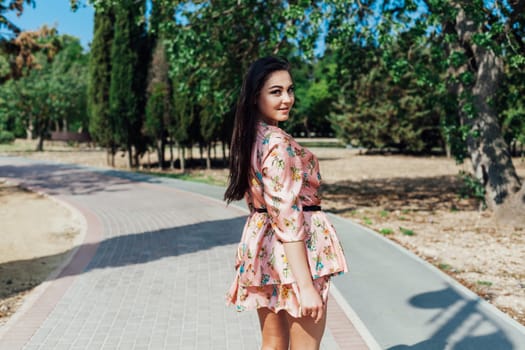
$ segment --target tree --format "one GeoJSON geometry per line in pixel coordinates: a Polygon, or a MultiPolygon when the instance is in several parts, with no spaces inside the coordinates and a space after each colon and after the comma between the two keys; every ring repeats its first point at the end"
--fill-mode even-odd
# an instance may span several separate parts
{"type": "Polygon", "coordinates": [[[41,67],[42,59],[37,60],[35,54],[39,52],[44,53],[49,63],[61,48],[57,37],[55,28],[49,28],[44,25],[40,29],[33,31],[29,31],[19,32],[16,37],[11,40],[0,40],[0,53],[3,57],[2,62],[2,66],[4,67],[0,73],[0,83],[4,82],[10,79],[17,79],[29,73],[32,69],[41,67]]]}
{"type": "Polygon", "coordinates": [[[0,108],[10,122],[11,127],[16,128],[22,124],[27,131],[29,137],[36,136],[39,141],[37,147],[38,152],[43,150],[43,141],[47,136],[53,124],[65,129],[72,125],[85,127],[87,123],[86,108],[85,104],[86,98],[86,65],[87,59],[78,39],[67,36],[62,36],[57,38],[63,48],[55,57],[52,62],[48,62],[46,57],[42,52],[34,56],[39,63],[40,68],[31,70],[24,76],[16,80],[12,79],[0,86],[1,92],[5,99],[0,100],[0,108]]]}
{"type": "Polygon", "coordinates": [[[129,159],[129,167],[138,167],[138,158],[144,147],[141,131],[143,119],[144,79],[144,67],[139,64],[145,62],[140,60],[139,52],[143,44],[143,25],[139,22],[144,13],[144,3],[131,0],[125,0],[115,7],[115,20],[111,56],[112,68],[111,66],[110,100],[111,118],[115,123],[115,141],[127,151],[129,159]]]}
{"type": "MultiPolygon", "coordinates": [[[[207,166],[210,167],[210,149],[219,136],[225,136],[224,125],[232,122],[227,120],[238,94],[243,75],[250,63],[260,56],[271,54],[277,54],[287,57],[302,55],[311,57],[315,40],[321,20],[322,4],[306,2],[257,1],[253,0],[238,2],[224,1],[206,1],[187,9],[182,2],[172,1],[173,5],[178,5],[178,21],[168,20],[159,27],[166,34],[167,48],[175,96],[174,107],[179,119],[179,125],[199,125],[199,135],[190,136],[190,130],[181,131],[178,136],[178,142],[190,142],[201,139],[207,149],[207,166]]],[[[229,137],[225,137],[222,142],[229,142],[229,137]]]]}
{"type": "MultiPolygon", "coordinates": [[[[497,110],[493,106],[504,72],[505,62],[514,69],[522,69],[525,63],[525,45],[522,40],[525,23],[523,14],[525,0],[508,1],[436,1],[432,0],[399,2],[386,0],[382,1],[361,2],[356,5],[346,5],[339,2],[333,2],[336,14],[336,20],[342,27],[356,32],[365,31],[387,52],[394,49],[395,38],[404,32],[411,37],[414,46],[426,46],[440,48],[432,51],[435,62],[439,57],[446,67],[447,80],[441,81],[432,72],[435,67],[421,65],[417,67],[425,83],[438,89],[447,90],[452,99],[443,99],[450,104],[442,109],[456,112],[451,124],[446,125],[451,133],[459,136],[450,139],[462,140],[462,147],[452,147],[459,161],[466,155],[470,157],[475,175],[485,190],[486,203],[499,217],[501,213],[512,211],[515,219],[524,223],[525,189],[521,184],[511,160],[508,146],[503,138],[497,110]],[[372,20],[377,14],[374,9],[380,9],[381,17],[379,22],[372,20]]],[[[401,75],[405,72],[416,67],[417,61],[412,60],[410,49],[405,57],[394,59],[388,66],[391,76],[401,75]]],[[[345,31],[338,27],[339,32],[345,31]]]]}
{"type": "Polygon", "coordinates": [[[167,60],[163,40],[157,40],[150,67],[148,90],[148,98],[146,108],[145,131],[146,135],[150,136],[155,140],[159,164],[159,168],[162,168],[165,160],[165,148],[168,126],[171,122],[171,115],[172,111],[171,104],[171,90],[168,73],[169,73],[169,66],[167,60]]]}
{"type": "Polygon", "coordinates": [[[114,31],[113,30],[114,14],[112,8],[107,8],[105,11],[99,10],[95,12],[94,36],[91,46],[89,69],[88,98],[88,107],[90,119],[89,126],[89,130],[92,137],[96,142],[107,149],[107,163],[114,166],[114,157],[116,150],[116,142],[114,137],[115,131],[115,122],[111,119],[110,106],[111,62],[111,50],[114,31]]]}

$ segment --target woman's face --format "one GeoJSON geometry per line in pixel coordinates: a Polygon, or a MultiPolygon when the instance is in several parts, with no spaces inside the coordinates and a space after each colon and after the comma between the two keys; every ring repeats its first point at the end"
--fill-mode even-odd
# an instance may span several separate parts
{"type": "Polygon", "coordinates": [[[271,73],[261,90],[257,99],[257,105],[258,117],[270,125],[276,125],[280,122],[287,120],[295,99],[294,94],[292,78],[288,72],[284,70],[271,73]]]}

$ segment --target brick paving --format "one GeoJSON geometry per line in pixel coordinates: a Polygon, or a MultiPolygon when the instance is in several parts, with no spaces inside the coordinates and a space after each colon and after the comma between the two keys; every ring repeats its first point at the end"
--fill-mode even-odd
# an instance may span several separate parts
{"type": "MultiPolygon", "coordinates": [[[[245,212],[232,206],[228,207],[213,199],[164,186],[131,181],[71,166],[27,162],[17,158],[0,158],[0,177],[12,179],[49,194],[77,208],[86,218],[88,228],[84,243],[80,246],[71,262],[58,277],[46,282],[47,286],[31,306],[6,326],[8,330],[0,334],[0,349],[260,349],[260,333],[255,312],[238,313],[224,305],[224,295],[234,275],[232,267],[236,243],[239,238],[245,218],[245,212]]],[[[367,349],[359,335],[332,298],[327,332],[323,340],[323,349],[367,349]]]]}

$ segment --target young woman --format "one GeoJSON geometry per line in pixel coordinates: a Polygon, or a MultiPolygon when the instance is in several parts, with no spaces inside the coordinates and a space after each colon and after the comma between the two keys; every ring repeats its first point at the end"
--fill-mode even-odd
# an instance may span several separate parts
{"type": "Polygon", "coordinates": [[[278,127],[278,123],[287,120],[295,100],[293,83],[288,62],[275,57],[264,57],[253,63],[246,74],[237,106],[230,154],[231,158],[229,184],[225,194],[226,201],[246,199],[251,212],[247,220],[238,249],[236,263],[237,274],[227,297],[230,304],[235,304],[238,310],[257,309],[261,327],[264,349],[318,349],[325,327],[327,302],[330,277],[348,271],[342,248],[333,227],[321,210],[318,190],[321,180],[317,158],[307,149],[299,145],[293,138],[278,127]]]}

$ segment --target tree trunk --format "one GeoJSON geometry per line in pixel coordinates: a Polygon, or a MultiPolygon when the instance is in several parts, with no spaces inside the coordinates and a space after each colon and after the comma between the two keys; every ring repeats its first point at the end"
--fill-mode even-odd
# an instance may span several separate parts
{"type": "Polygon", "coordinates": [[[127,147],[128,159],[128,168],[131,169],[133,168],[133,159],[132,148],[130,144],[128,143],[127,147]]]}
{"type": "Polygon", "coordinates": [[[174,160],[173,145],[173,141],[171,138],[169,144],[170,160],[170,168],[173,169],[174,169],[174,160]]]}
{"type": "Polygon", "coordinates": [[[223,162],[224,165],[227,165],[226,147],[226,145],[224,141],[221,142],[222,146],[223,162]]]}
{"type": "Polygon", "coordinates": [[[204,147],[202,143],[200,141],[199,143],[199,150],[200,160],[201,166],[203,166],[205,162],[204,157],[204,147]]]}
{"type": "Polygon", "coordinates": [[[163,168],[163,163],[162,146],[162,142],[159,140],[157,140],[157,148],[156,146],[157,154],[158,164],[158,168],[161,169],[163,168]]]}
{"type": "Polygon", "coordinates": [[[43,147],[44,137],[44,133],[40,133],[39,136],[38,143],[36,149],[36,151],[41,152],[44,150],[43,147]]]}
{"type": "Polygon", "coordinates": [[[456,28],[459,39],[463,46],[469,49],[472,61],[469,65],[475,76],[475,83],[470,87],[466,87],[471,94],[475,117],[460,113],[462,124],[468,126],[470,131],[467,141],[467,149],[471,159],[475,175],[485,188],[487,206],[494,211],[498,211],[503,208],[508,209],[507,202],[521,205],[521,219],[525,218],[525,198],[516,199],[522,186],[513,165],[508,146],[503,138],[496,111],[489,104],[497,92],[503,71],[503,60],[490,49],[472,43],[472,36],[481,30],[472,19],[467,18],[464,11],[460,7],[456,20],[456,28]]]}
{"type": "Polygon", "coordinates": [[[181,146],[180,163],[180,167],[182,172],[184,173],[185,171],[185,147],[183,146],[181,146]]]}
{"type": "Polygon", "coordinates": [[[26,139],[28,140],[32,140],[33,132],[33,119],[31,115],[30,115],[28,119],[27,125],[26,128],[26,139]]]}
{"type": "Polygon", "coordinates": [[[211,168],[211,149],[212,147],[210,142],[207,147],[206,167],[206,169],[210,170],[211,168]]]}

